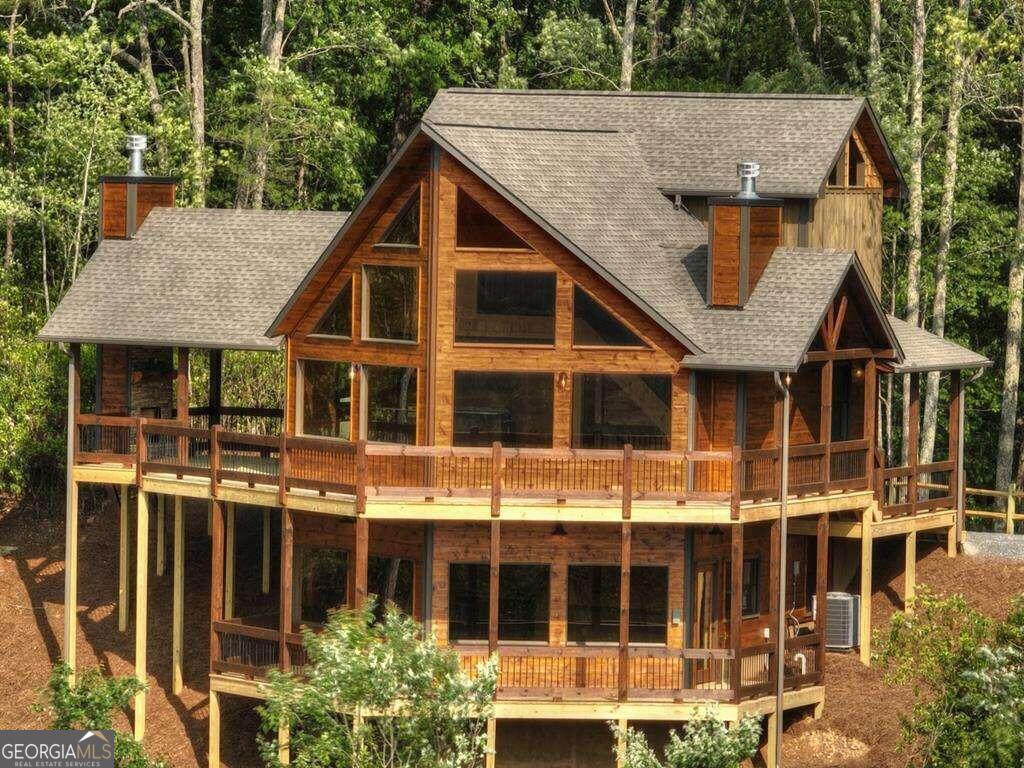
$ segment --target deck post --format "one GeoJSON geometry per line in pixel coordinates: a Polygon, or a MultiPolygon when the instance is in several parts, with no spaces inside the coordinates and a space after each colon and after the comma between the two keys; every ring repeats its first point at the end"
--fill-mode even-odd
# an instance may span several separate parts
{"type": "Polygon", "coordinates": [[[920,393],[919,374],[914,373],[910,375],[910,397],[908,409],[908,423],[907,446],[908,464],[911,469],[907,484],[907,501],[909,502],[911,515],[916,515],[918,502],[918,478],[917,469],[919,462],[920,393]]]}
{"type": "Polygon", "coordinates": [[[221,424],[222,398],[222,368],[223,352],[219,349],[210,349],[209,354],[209,398],[208,409],[210,426],[221,424]]]}
{"type": "Polygon", "coordinates": [[[224,503],[216,499],[212,499],[210,505],[211,537],[211,575],[210,598],[211,629],[210,642],[210,656],[211,668],[220,658],[220,640],[214,624],[224,619],[224,503]]]}
{"type": "Polygon", "coordinates": [[[823,493],[828,494],[831,490],[831,443],[833,379],[834,369],[834,361],[830,358],[824,362],[820,375],[820,413],[819,436],[824,449],[821,468],[821,479],[823,483],[823,493]]]}
{"type": "Polygon", "coordinates": [[[224,619],[229,620],[234,619],[235,558],[236,507],[234,502],[227,502],[226,509],[225,542],[224,610],[224,619]]]}
{"type": "Polygon", "coordinates": [[[862,514],[860,608],[860,660],[865,665],[870,665],[871,655],[871,610],[872,588],[873,550],[873,536],[872,527],[874,510],[872,505],[863,510],[862,514]]]}
{"type": "Polygon", "coordinates": [[[496,718],[492,717],[487,719],[486,732],[485,768],[495,768],[496,760],[496,718]]]}
{"type": "Polygon", "coordinates": [[[122,484],[120,496],[119,537],[119,570],[118,593],[118,626],[120,633],[127,630],[129,604],[130,599],[129,595],[130,563],[129,553],[130,531],[129,508],[129,488],[128,484],[122,484]]]}
{"type": "Polygon", "coordinates": [[[265,595],[270,593],[270,565],[271,543],[271,530],[270,507],[264,507],[262,511],[262,567],[261,590],[265,595]]]}
{"type": "Polygon", "coordinates": [[[917,549],[916,544],[917,538],[916,531],[912,530],[907,533],[905,543],[904,602],[904,607],[907,611],[911,610],[910,606],[916,595],[916,553],[917,549]]]}
{"type": "Polygon", "coordinates": [[[354,606],[357,610],[363,608],[368,595],[368,551],[369,541],[368,520],[364,514],[359,514],[355,520],[355,561],[354,566],[355,570],[354,585],[354,606]]]}
{"type": "Polygon", "coordinates": [[[816,584],[817,608],[815,622],[815,630],[819,636],[819,643],[816,652],[816,672],[820,678],[823,673],[826,654],[828,569],[829,559],[829,512],[820,514],[817,521],[816,560],[816,584]]]}
{"type": "Polygon", "coordinates": [[[1016,483],[1011,482],[1007,489],[1007,494],[1005,510],[1005,532],[1009,534],[1015,533],[1016,497],[1017,488],[1016,483]]]}
{"type": "Polygon", "coordinates": [[[66,490],[65,569],[64,660],[71,669],[73,681],[76,665],[77,624],[78,540],[78,485],[74,478],[74,467],[77,454],[78,438],[76,419],[80,409],[80,346],[74,343],[70,348],[68,368],[66,490]]]}
{"type": "MultiPolygon", "coordinates": [[[[864,398],[862,436],[867,442],[869,447],[865,459],[865,474],[867,481],[867,488],[872,491],[875,487],[874,477],[875,463],[875,451],[877,447],[876,432],[876,425],[878,401],[877,392],[877,364],[874,358],[869,358],[865,365],[864,380],[864,398]]],[[[879,499],[879,504],[883,500],[879,499]]]]}
{"type": "Polygon", "coordinates": [[[292,593],[294,542],[294,530],[291,510],[287,508],[281,508],[280,569],[280,584],[279,657],[282,670],[286,671],[291,668],[290,650],[287,641],[287,636],[292,630],[292,593]]]}
{"type": "Polygon", "coordinates": [[[208,768],[220,768],[220,737],[221,725],[219,693],[211,689],[209,693],[209,732],[208,755],[208,768]]]}
{"type": "MultiPolygon", "coordinates": [[[[176,409],[177,421],[183,426],[188,426],[190,422],[189,413],[190,387],[190,372],[189,349],[178,347],[177,353],[176,400],[176,409]]],[[[180,464],[188,464],[188,439],[181,436],[178,440],[178,460],[180,464]]]]}
{"type": "Polygon", "coordinates": [[[498,613],[500,569],[500,522],[496,518],[491,520],[489,543],[489,590],[488,633],[488,649],[490,654],[497,652],[499,612],[498,613]]]}
{"type": "Polygon", "coordinates": [[[628,747],[628,720],[624,718],[620,718],[617,722],[616,735],[616,768],[623,768],[628,747]]]}
{"type": "Polygon", "coordinates": [[[166,495],[159,494],[155,496],[157,500],[156,523],[156,557],[155,572],[158,577],[163,577],[165,574],[165,551],[166,547],[165,536],[165,513],[166,495]]]}
{"type": "Polygon", "coordinates": [[[278,731],[278,759],[282,765],[288,765],[290,762],[290,726],[286,723],[282,722],[279,726],[278,731]]]}
{"type": "MultiPolygon", "coordinates": [[[[148,565],[149,511],[148,495],[140,490],[137,494],[136,552],[135,639],[135,676],[144,686],[147,681],[147,639],[148,565]]],[[[134,735],[137,741],[143,741],[145,731],[146,699],[145,690],[135,694],[134,723],[134,735]]]]}
{"type": "Polygon", "coordinates": [[[763,759],[765,768],[776,768],[777,740],[777,731],[776,720],[778,716],[777,712],[773,711],[767,714],[765,722],[766,734],[766,744],[763,751],[763,759]]]}
{"type": "Polygon", "coordinates": [[[738,701],[742,682],[741,670],[742,628],[742,579],[744,560],[744,537],[743,524],[736,523],[731,526],[731,552],[730,556],[731,564],[731,597],[729,609],[729,644],[734,656],[731,667],[731,684],[734,701],[738,701]]]}
{"type": "Polygon", "coordinates": [[[172,634],[172,692],[176,695],[180,694],[183,688],[183,676],[182,672],[183,650],[184,546],[184,527],[183,498],[175,495],[173,517],[173,550],[172,634]]]}
{"type": "Polygon", "coordinates": [[[627,519],[621,522],[620,546],[620,596],[619,629],[618,684],[618,695],[619,701],[624,701],[628,698],[629,680],[629,660],[628,653],[629,635],[631,556],[631,522],[627,519]]]}

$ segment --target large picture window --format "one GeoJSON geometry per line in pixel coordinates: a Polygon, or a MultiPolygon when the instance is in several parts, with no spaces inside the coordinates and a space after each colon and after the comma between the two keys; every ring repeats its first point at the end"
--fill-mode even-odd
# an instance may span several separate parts
{"type": "Polygon", "coordinates": [[[302,415],[300,430],[302,434],[347,439],[351,439],[351,368],[350,363],[315,360],[305,360],[300,362],[302,374],[302,415]]]}
{"type": "Polygon", "coordinates": [[[555,338],[555,309],[556,275],[550,272],[508,271],[458,271],[456,277],[456,302],[455,341],[466,343],[504,343],[553,345],[555,338]]]}
{"type": "MultiPolygon", "coordinates": [[[[499,566],[498,639],[504,641],[526,641],[547,642],[549,638],[550,567],[546,565],[505,563],[499,566]]],[[[449,567],[449,640],[454,641],[488,640],[490,572],[489,565],[484,563],[452,563],[449,567]]]]}
{"type": "Polygon", "coordinates": [[[412,367],[364,366],[366,402],[365,409],[366,419],[366,439],[371,441],[410,444],[414,444],[416,439],[417,409],[417,369],[412,367]]]}
{"type": "Polygon", "coordinates": [[[668,449],[671,425],[671,377],[659,375],[617,374],[594,374],[584,373],[573,376],[573,416],[572,445],[578,448],[620,448],[628,443],[639,449],[660,450],[668,449]]]}
{"type": "Polygon", "coordinates": [[[413,342],[417,341],[418,270],[414,267],[375,265],[365,265],[363,269],[364,278],[363,309],[363,338],[371,340],[413,342]]]}
{"type": "Polygon", "coordinates": [[[573,313],[573,345],[580,346],[644,347],[644,343],[641,339],[585,291],[578,286],[574,286],[573,313]]]}
{"type": "Polygon", "coordinates": [[[509,447],[552,447],[554,378],[552,374],[536,373],[456,372],[454,383],[454,445],[459,446],[488,446],[496,440],[509,447]]]}
{"type": "MultiPolygon", "coordinates": [[[[567,639],[571,642],[617,642],[619,637],[620,584],[621,572],[618,565],[568,565],[568,594],[567,639]]],[[[667,634],[668,606],[668,568],[663,566],[632,566],[630,570],[630,594],[636,598],[630,600],[629,629],[629,642],[634,643],[665,643],[667,634]]]]}

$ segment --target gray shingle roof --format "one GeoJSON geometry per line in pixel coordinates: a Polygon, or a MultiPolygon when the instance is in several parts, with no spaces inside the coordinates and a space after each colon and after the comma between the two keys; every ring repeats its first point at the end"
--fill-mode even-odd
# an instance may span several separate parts
{"type": "Polygon", "coordinates": [[[888,320],[904,352],[904,360],[893,368],[900,373],[909,373],[933,370],[948,370],[990,367],[992,362],[983,356],[944,338],[939,337],[925,330],[889,314],[888,320]]]}
{"type": "Polygon", "coordinates": [[[659,188],[695,194],[731,194],[738,189],[735,164],[741,160],[758,161],[762,169],[758,184],[762,193],[780,196],[817,197],[847,135],[867,103],[863,98],[854,96],[721,94],[516,91],[472,89],[440,90],[424,115],[424,121],[433,125],[495,126],[508,128],[630,132],[656,184],[659,188]]]}
{"type": "Polygon", "coordinates": [[[271,320],[344,223],[347,213],[308,211],[251,211],[211,209],[155,208],[132,240],[103,240],[38,336],[44,341],[93,342],[257,349],[276,349],[281,341],[264,335],[271,320]]]}

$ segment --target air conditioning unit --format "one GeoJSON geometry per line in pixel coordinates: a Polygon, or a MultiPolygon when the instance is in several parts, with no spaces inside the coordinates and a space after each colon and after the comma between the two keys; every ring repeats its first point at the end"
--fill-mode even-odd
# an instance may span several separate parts
{"type": "Polygon", "coordinates": [[[860,642],[859,629],[860,599],[859,595],[840,592],[827,592],[826,647],[830,649],[842,649],[847,650],[859,646],[860,642]]]}

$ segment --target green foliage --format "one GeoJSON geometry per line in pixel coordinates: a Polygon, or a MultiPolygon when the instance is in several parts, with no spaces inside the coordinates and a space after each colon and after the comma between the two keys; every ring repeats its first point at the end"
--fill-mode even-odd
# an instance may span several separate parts
{"type": "Polygon", "coordinates": [[[925,768],[993,768],[1024,763],[1024,659],[1024,597],[1018,599],[1009,617],[1001,622],[987,618],[966,604],[961,596],[939,597],[923,587],[912,605],[913,613],[897,613],[881,641],[879,655],[888,684],[912,687],[916,696],[913,711],[902,719],[904,738],[911,750],[907,765],[925,768]]]}
{"type": "Polygon", "coordinates": [[[746,716],[732,730],[713,711],[702,714],[695,712],[693,718],[685,723],[682,735],[674,730],[670,731],[663,764],[650,746],[642,732],[626,727],[624,735],[614,723],[612,728],[619,742],[617,757],[619,764],[626,768],[737,768],[756,753],[762,732],[760,719],[754,716],[746,716]]]}
{"type": "Polygon", "coordinates": [[[322,633],[305,632],[304,643],[308,660],[303,678],[276,671],[269,673],[268,701],[261,709],[263,732],[260,745],[267,764],[280,768],[277,737],[279,725],[286,724],[290,730],[291,765],[300,768],[326,768],[340,765],[355,768],[468,768],[481,764],[486,744],[485,723],[490,713],[498,673],[495,659],[480,666],[472,680],[460,670],[458,657],[452,650],[439,647],[431,636],[423,640],[421,626],[389,604],[383,621],[375,623],[372,601],[360,611],[340,610],[331,614],[322,633]]]}
{"type": "MultiPolygon", "coordinates": [[[[98,668],[91,668],[79,673],[72,684],[70,668],[61,661],[52,670],[40,709],[50,714],[52,729],[99,730],[114,730],[113,714],[128,707],[134,695],[146,687],[134,677],[108,677],[98,668]]],[[[147,758],[141,745],[131,735],[115,731],[115,768],[168,768],[167,762],[147,758]]]]}

